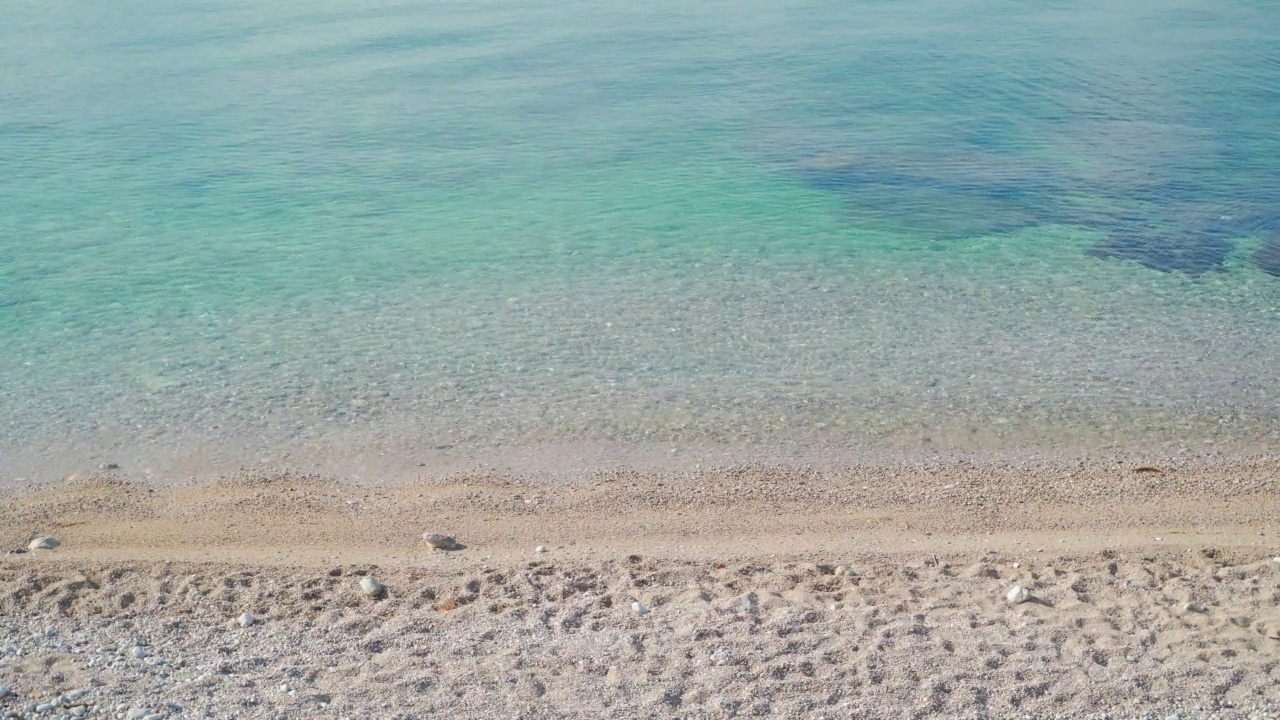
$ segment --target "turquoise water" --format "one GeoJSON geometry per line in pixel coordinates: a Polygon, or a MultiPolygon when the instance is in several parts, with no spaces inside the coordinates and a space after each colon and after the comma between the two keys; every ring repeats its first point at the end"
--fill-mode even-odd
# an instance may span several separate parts
{"type": "Polygon", "coordinates": [[[0,477],[44,477],[107,461],[179,472],[268,462],[334,468],[355,457],[366,470],[562,447],[911,451],[1280,446],[1280,11],[1254,0],[1112,3],[967,1],[703,3],[442,2],[116,3],[16,0],[0,29],[0,477]]]}

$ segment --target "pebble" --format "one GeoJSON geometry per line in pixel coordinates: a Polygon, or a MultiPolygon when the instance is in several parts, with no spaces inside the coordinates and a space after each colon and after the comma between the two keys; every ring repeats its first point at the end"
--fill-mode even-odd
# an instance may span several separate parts
{"type": "Polygon", "coordinates": [[[543,553],[547,552],[547,548],[544,546],[540,545],[535,548],[535,553],[543,553]]]}
{"type": "Polygon", "coordinates": [[[131,657],[139,659],[146,658],[149,654],[148,650],[142,646],[133,646],[130,651],[131,657]]]}
{"type": "Polygon", "coordinates": [[[52,711],[56,706],[51,703],[43,703],[36,706],[35,711],[38,713],[43,713],[52,711]]]}
{"type": "Polygon", "coordinates": [[[1184,612],[1201,613],[1205,612],[1205,607],[1199,603],[1189,602],[1184,604],[1182,608],[1184,612]]]}
{"type": "Polygon", "coordinates": [[[10,689],[5,685],[0,685],[0,698],[7,697],[10,693],[10,689]]]}
{"type": "Polygon", "coordinates": [[[251,626],[255,623],[255,617],[249,613],[242,613],[237,620],[241,627],[247,628],[251,626]]]}
{"type": "Polygon", "coordinates": [[[446,550],[454,548],[457,544],[456,538],[438,533],[424,533],[423,538],[433,549],[441,549],[446,550]]]}
{"type": "Polygon", "coordinates": [[[644,615],[651,611],[647,606],[639,601],[634,601],[632,604],[632,608],[637,614],[644,615]]]}
{"type": "Polygon", "coordinates": [[[70,710],[70,714],[76,717],[83,717],[88,711],[87,707],[83,705],[79,705],[74,707],[70,710]]]}
{"type": "Polygon", "coordinates": [[[39,537],[31,541],[27,547],[31,550],[44,549],[51,550],[59,547],[61,543],[56,538],[50,537],[39,537]]]}
{"type": "Polygon", "coordinates": [[[845,566],[842,565],[837,567],[834,571],[834,575],[839,576],[845,576],[849,574],[849,569],[845,566]]]}
{"type": "Polygon", "coordinates": [[[1010,603],[1015,604],[1019,604],[1027,601],[1030,597],[1030,593],[1026,588],[1019,585],[1014,585],[1008,592],[1005,599],[1010,603]]]}
{"type": "Polygon", "coordinates": [[[360,584],[361,589],[368,595],[372,597],[380,597],[384,594],[386,590],[384,585],[374,578],[369,575],[361,579],[360,584]]]}
{"type": "Polygon", "coordinates": [[[125,715],[126,720],[141,720],[151,715],[156,715],[154,709],[150,708],[130,708],[125,715]]]}

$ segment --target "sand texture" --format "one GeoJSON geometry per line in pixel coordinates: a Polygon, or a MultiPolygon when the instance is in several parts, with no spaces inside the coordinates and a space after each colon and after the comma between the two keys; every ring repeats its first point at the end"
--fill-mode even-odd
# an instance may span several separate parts
{"type": "Polygon", "coordinates": [[[819,470],[790,466],[731,466],[665,474],[617,469],[558,483],[490,469],[377,487],[282,472],[247,472],[215,483],[160,485],[135,482],[120,470],[9,493],[0,506],[0,548],[25,548],[34,537],[55,536],[61,547],[0,556],[0,683],[10,688],[0,715],[54,705],[36,717],[164,717],[639,718],[1160,717],[1280,717],[1280,562],[1274,539],[1280,514],[1280,462],[1253,458],[1139,465],[1129,461],[943,462],[819,470]],[[455,536],[458,550],[431,550],[420,537],[427,530],[455,536]],[[1029,589],[1029,601],[1013,605],[1005,596],[1015,584],[1029,589]],[[387,591],[374,598],[360,586],[374,576],[387,591]]]}

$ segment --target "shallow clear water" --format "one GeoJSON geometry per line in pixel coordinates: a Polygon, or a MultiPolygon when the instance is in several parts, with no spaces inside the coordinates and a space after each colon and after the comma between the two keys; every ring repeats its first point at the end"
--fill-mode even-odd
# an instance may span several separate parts
{"type": "Polygon", "coordinates": [[[175,469],[271,462],[324,465],[359,456],[368,467],[568,445],[609,447],[1013,450],[1280,445],[1280,276],[1280,205],[1280,11],[1254,0],[1113,3],[898,0],[894,2],[644,3],[445,2],[441,3],[82,3],[16,0],[0,28],[0,467],[0,477],[60,474],[85,464],[120,460],[175,469]]]}

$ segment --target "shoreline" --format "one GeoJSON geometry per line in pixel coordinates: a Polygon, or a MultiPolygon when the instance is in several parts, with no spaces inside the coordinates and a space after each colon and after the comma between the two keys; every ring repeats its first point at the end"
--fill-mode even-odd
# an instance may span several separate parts
{"type": "Polygon", "coordinates": [[[0,643],[0,682],[19,695],[0,702],[5,710],[87,688],[88,718],[152,708],[162,717],[561,717],[565,718],[898,717],[1092,717],[1275,718],[1280,710],[1280,458],[1265,456],[1135,463],[1129,455],[1082,461],[1039,459],[985,464],[961,459],[842,467],[742,464],[655,473],[621,467],[558,480],[485,469],[381,486],[290,472],[249,471],[212,482],[143,482],[114,470],[4,494],[0,509],[0,550],[19,547],[40,534],[59,538],[61,547],[0,557],[0,626],[15,652],[0,643]],[[420,537],[426,531],[453,535],[463,549],[431,550],[420,537]],[[370,574],[386,587],[385,597],[369,597],[358,583],[370,574]],[[1013,605],[1005,597],[1015,584],[1029,589],[1030,601],[1013,605]]]}
{"type": "Polygon", "coordinates": [[[1247,442],[1139,442],[1047,444],[1020,443],[987,446],[942,441],[936,434],[922,445],[919,438],[903,436],[895,440],[823,439],[731,444],[649,440],[643,442],[599,439],[567,439],[519,444],[434,446],[355,434],[343,441],[298,445],[285,444],[270,450],[212,440],[197,443],[156,441],[143,447],[119,444],[53,445],[23,451],[7,448],[0,455],[0,493],[22,492],[33,487],[54,485],[67,479],[102,476],[162,486],[209,482],[264,475],[316,475],[358,485],[387,486],[443,481],[464,475],[501,474],[523,481],[587,482],[606,473],[629,472],[677,479],[699,472],[731,471],[743,468],[797,470],[825,475],[879,475],[930,470],[1017,468],[1027,473],[1052,476],[1148,466],[1198,472],[1269,464],[1280,467],[1280,444],[1262,438],[1247,442]]]}

